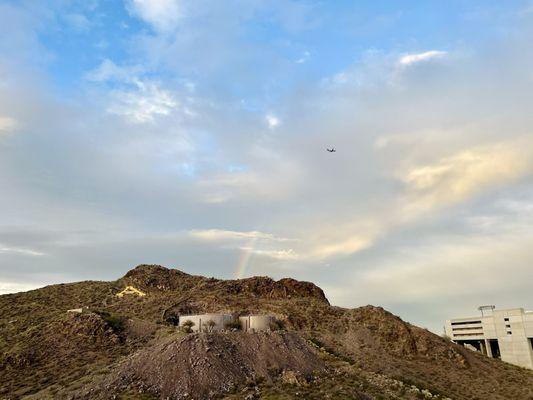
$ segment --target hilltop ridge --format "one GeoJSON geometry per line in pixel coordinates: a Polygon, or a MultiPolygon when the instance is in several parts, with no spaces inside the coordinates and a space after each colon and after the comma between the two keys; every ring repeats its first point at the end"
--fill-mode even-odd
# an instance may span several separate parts
{"type": "Polygon", "coordinates": [[[276,281],[266,276],[257,276],[249,278],[229,280],[224,280],[191,275],[176,269],[171,269],[156,265],[150,265],[142,264],[127,272],[121,280],[125,282],[146,290],[173,291],[185,291],[193,288],[223,292],[229,295],[240,294],[246,294],[273,299],[279,299],[295,297],[312,297],[329,304],[327,299],[322,289],[310,282],[298,281],[291,278],[284,278],[276,281]]]}
{"type": "Polygon", "coordinates": [[[295,398],[324,399],[326,394],[332,398],[383,399],[416,399],[423,395],[428,399],[533,399],[533,373],[469,351],[423,329],[410,324],[380,307],[368,306],[351,309],[331,306],[322,289],[312,283],[286,278],[276,281],[268,277],[255,277],[237,280],[223,280],[194,275],[156,265],[139,265],[117,280],[109,282],[91,281],[53,285],[32,291],[0,296],[0,398],[9,400],[22,399],[103,399],[114,397],[124,399],[190,399],[295,398]],[[275,316],[283,330],[254,334],[239,332],[203,333],[186,334],[176,326],[181,314],[221,312],[242,315],[261,313],[275,316]],[[146,296],[126,295],[122,297],[115,296],[129,285],[143,291],[146,296]],[[84,312],[77,314],[66,310],[84,306],[84,312]]]}

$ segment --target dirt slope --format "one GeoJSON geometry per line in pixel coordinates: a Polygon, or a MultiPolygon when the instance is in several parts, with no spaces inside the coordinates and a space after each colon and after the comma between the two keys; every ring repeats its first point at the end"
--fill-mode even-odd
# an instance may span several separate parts
{"type": "Polygon", "coordinates": [[[127,358],[105,382],[86,389],[76,397],[81,399],[106,398],[111,393],[119,393],[127,389],[136,388],[153,394],[162,398],[185,399],[200,399],[209,398],[216,393],[223,393],[247,383],[262,380],[269,381],[280,374],[292,374],[296,379],[310,380],[313,373],[324,371],[324,362],[318,357],[317,352],[295,333],[271,333],[247,334],[235,332],[210,334],[194,334],[166,341],[139,351],[127,358]]]}

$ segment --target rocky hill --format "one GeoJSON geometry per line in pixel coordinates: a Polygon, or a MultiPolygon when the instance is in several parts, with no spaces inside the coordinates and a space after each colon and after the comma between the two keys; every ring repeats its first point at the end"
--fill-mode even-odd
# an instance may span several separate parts
{"type": "Polygon", "coordinates": [[[140,265],[115,282],[85,282],[55,285],[32,291],[0,296],[0,399],[255,399],[422,399],[533,399],[533,372],[473,353],[425,330],[409,324],[379,307],[368,306],[354,309],[347,309],[331,306],[320,288],[311,283],[287,279],[275,281],[265,276],[239,280],[221,280],[190,275],[180,271],[152,265],[140,265]],[[253,334],[236,331],[205,333],[186,333],[176,326],[180,314],[224,312],[236,315],[267,313],[277,316],[279,330],[253,334]],[[127,286],[133,286],[147,295],[141,297],[133,295],[115,296],[127,286]],[[83,313],[68,313],[67,309],[84,307],[83,313]]]}

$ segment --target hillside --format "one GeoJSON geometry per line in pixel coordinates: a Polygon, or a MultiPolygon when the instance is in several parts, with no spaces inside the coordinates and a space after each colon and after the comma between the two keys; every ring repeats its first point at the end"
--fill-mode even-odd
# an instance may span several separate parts
{"type": "Polygon", "coordinates": [[[221,280],[192,275],[159,266],[140,265],[115,282],[84,282],[54,285],[27,292],[0,296],[0,399],[205,399],[209,398],[246,399],[260,398],[269,399],[418,399],[533,399],[533,372],[473,353],[425,330],[409,324],[379,307],[367,306],[354,309],[345,309],[330,305],[322,290],[312,283],[286,279],[275,281],[265,276],[239,280],[221,280]],[[283,330],[252,334],[241,332],[199,333],[186,334],[175,325],[180,314],[222,312],[237,314],[269,313],[275,315],[283,330]],[[147,294],[143,297],[128,295],[120,298],[115,295],[130,284],[147,294]],[[80,314],[65,311],[85,306],[87,310],[80,314]]]}

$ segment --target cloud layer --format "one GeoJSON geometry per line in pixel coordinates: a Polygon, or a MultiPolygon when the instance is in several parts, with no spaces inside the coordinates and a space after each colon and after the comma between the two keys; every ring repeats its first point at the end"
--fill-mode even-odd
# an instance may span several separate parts
{"type": "Polygon", "coordinates": [[[60,281],[86,279],[113,279],[143,261],[182,268],[188,272],[229,278],[255,275],[292,276],[321,284],[332,303],[351,307],[371,303],[384,305],[401,316],[439,332],[444,319],[473,310],[481,303],[533,307],[528,297],[533,224],[533,63],[531,15],[514,11],[505,20],[475,21],[481,31],[496,23],[501,29],[489,39],[469,35],[444,43],[413,43],[395,27],[402,44],[389,44],[382,38],[403,14],[394,13],[354,32],[351,24],[342,25],[341,13],[362,19],[366,10],[333,10],[322,4],[278,0],[272,3],[232,1],[224,7],[213,1],[131,0],[122,5],[119,40],[108,32],[95,31],[112,51],[106,53],[101,45],[73,82],[56,82],[74,72],[59,70],[62,49],[52,48],[44,20],[58,32],[81,37],[101,28],[102,5],[94,1],[94,20],[84,24],[84,7],[66,10],[56,3],[45,9],[35,6],[1,4],[0,25],[0,121],[0,274],[0,291],[14,291],[60,281]],[[355,37],[374,37],[377,44],[362,42],[357,54],[342,62],[335,61],[349,50],[333,40],[321,45],[320,34],[347,43],[355,37]],[[81,15],[64,21],[65,12],[81,15]],[[48,62],[35,63],[37,55],[48,62]],[[324,151],[334,145],[336,154],[324,151]]]}

